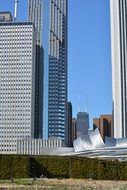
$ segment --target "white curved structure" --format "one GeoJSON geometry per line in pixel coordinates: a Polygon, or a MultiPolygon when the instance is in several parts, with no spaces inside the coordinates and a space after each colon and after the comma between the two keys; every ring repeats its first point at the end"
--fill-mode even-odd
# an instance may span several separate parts
{"type": "Polygon", "coordinates": [[[93,145],[90,139],[89,135],[85,135],[83,136],[82,136],[78,138],[73,142],[74,150],[76,152],[87,150],[93,149],[93,145]]]}
{"type": "Polygon", "coordinates": [[[90,135],[85,135],[78,138],[73,142],[75,152],[78,152],[82,151],[95,149],[97,148],[104,147],[105,145],[99,132],[98,127],[97,129],[93,131],[90,135]]]}
{"type": "Polygon", "coordinates": [[[91,132],[89,136],[93,146],[93,148],[98,148],[106,146],[105,145],[101,136],[98,128],[96,128],[92,133],[91,132]]]}

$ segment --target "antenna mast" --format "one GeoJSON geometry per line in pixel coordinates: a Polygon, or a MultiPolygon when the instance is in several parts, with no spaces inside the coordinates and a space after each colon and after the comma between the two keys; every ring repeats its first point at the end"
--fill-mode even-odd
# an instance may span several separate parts
{"type": "Polygon", "coordinates": [[[87,105],[88,107],[87,102],[87,92],[85,96],[86,96],[86,106],[85,111],[88,112],[88,109],[87,105]]]}
{"type": "Polygon", "coordinates": [[[18,9],[18,2],[20,1],[16,0],[15,1],[15,8],[14,17],[14,21],[18,20],[17,19],[18,9]]]}
{"type": "Polygon", "coordinates": [[[80,109],[80,93],[78,96],[78,112],[82,111],[80,109]]]}

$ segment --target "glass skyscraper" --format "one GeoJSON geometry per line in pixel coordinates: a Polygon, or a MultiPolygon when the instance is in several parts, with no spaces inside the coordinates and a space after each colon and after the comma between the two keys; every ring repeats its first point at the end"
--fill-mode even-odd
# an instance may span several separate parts
{"type": "Polygon", "coordinates": [[[77,120],[76,124],[77,128],[77,138],[82,136],[83,135],[88,135],[89,123],[89,114],[86,112],[78,112],[77,116],[77,120]]]}
{"type": "Polygon", "coordinates": [[[47,138],[53,136],[61,138],[65,141],[65,130],[67,126],[67,36],[67,0],[28,0],[28,16],[29,20],[34,22],[36,26],[37,32],[41,32],[39,38],[43,46],[44,50],[44,82],[43,115],[43,138],[47,138]]]}
{"type": "Polygon", "coordinates": [[[44,56],[42,44],[42,40],[41,42],[42,36],[42,0],[29,0],[28,3],[28,20],[35,23],[34,24],[36,29],[36,81],[35,98],[35,125],[34,130],[35,138],[38,138],[43,136],[42,123],[43,125],[43,88],[44,64],[44,56]]]}
{"type": "Polygon", "coordinates": [[[127,136],[127,0],[110,0],[110,9],[111,27],[111,31],[112,61],[112,78],[113,98],[113,110],[114,122],[113,120],[114,126],[114,137],[118,138],[127,136]]]}

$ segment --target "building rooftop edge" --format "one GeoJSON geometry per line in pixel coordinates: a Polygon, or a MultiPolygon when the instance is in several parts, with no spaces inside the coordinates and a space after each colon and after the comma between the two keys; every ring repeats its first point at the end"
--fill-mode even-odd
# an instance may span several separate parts
{"type": "Polygon", "coordinates": [[[100,117],[103,116],[103,117],[108,116],[112,116],[112,114],[101,114],[100,117]]]}
{"type": "Polygon", "coordinates": [[[9,11],[0,11],[0,14],[10,14],[12,17],[12,13],[9,11]]]}
{"type": "Polygon", "coordinates": [[[0,22],[0,26],[6,25],[10,26],[15,25],[13,26],[20,25],[33,25],[34,27],[34,23],[33,22],[29,22],[23,21],[25,22],[19,21],[15,22],[9,21],[11,22],[0,22]]]}

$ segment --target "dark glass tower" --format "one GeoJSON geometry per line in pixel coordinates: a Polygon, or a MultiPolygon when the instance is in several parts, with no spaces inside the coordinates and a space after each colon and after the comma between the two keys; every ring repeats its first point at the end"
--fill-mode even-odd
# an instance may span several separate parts
{"type": "MultiPolygon", "coordinates": [[[[31,22],[31,18],[35,23],[39,23],[37,29],[39,26],[42,36],[42,40],[40,40],[42,42],[44,50],[44,80],[43,111],[43,138],[47,138],[53,136],[60,138],[65,139],[65,130],[67,126],[67,36],[67,0],[29,0],[29,17],[31,22]],[[42,17],[40,16],[42,13],[42,17]]],[[[39,38],[41,39],[41,34],[39,38]]]]}
{"type": "Polygon", "coordinates": [[[65,137],[65,128],[67,124],[67,112],[66,108],[67,104],[67,0],[55,1],[55,0],[50,2],[51,10],[50,19],[51,23],[50,28],[50,40],[49,71],[49,88],[48,119],[49,117],[48,122],[49,127],[48,132],[49,136],[52,136],[61,137],[64,141],[65,137]]]}
{"type": "Polygon", "coordinates": [[[42,14],[42,0],[28,0],[28,20],[34,23],[36,30],[36,36],[37,40],[36,41],[36,78],[35,99],[35,128],[34,135],[35,133],[35,138],[38,138],[43,136],[42,123],[43,125],[43,81],[44,63],[43,58],[44,56],[42,44],[41,38],[42,40],[42,20],[41,22],[42,14]]]}
{"type": "Polygon", "coordinates": [[[78,112],[77,117],[77,124],[76,122],[77,128],[77,138],[83,135],[88,135],[89,123],[89,114],[86,112],[78,112]]]}

